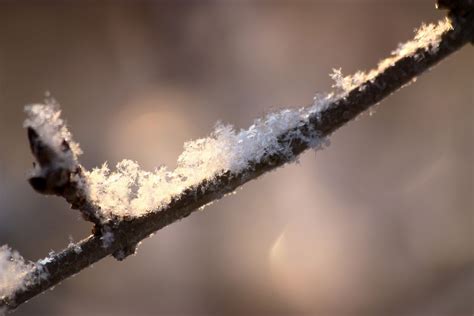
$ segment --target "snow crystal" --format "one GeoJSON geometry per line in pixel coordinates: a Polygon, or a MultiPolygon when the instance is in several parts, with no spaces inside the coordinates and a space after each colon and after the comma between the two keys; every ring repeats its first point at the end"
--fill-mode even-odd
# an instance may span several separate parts
{"type": "Polygon", "coordinates": [[[82,249],[80,245],[75,243],[72,237],[73,236],[69,236],[69,243],[67,247],[69,249],[71,249],[72,248],[76,254],[80,254],[82,251],[82,249]]]}
{"type": "Polygon", "coordinates": [[[73,251],[77,254],[79,254],[83,251],[82,250],[81,246],[77,245],[74,245],[73,249],[75,250],[73,251]]]}
{"type": "Polygon", "coordinates": [[[5,246],[0,247],[0,298],[4,297],[9,295],[15,291],[24,287],[29,280],[29,275],[34,269],[35,265],[31,263],[26,263],[24,259],[20,256],[18,252],[11,250],[8,246],[4,245],[5,246]]]}
{"type": "Polygon", "coordinates": [[[43,266],[47,264],[52,262],[53,261],[53,257],[54,253],[53,253],[42,259],[38,260],[38,264],[43,266]]]}
{"type": "Polygon", "coordinates": [[[347,76],[343,76],[341,69],[333,69],[333,73],[329,75],[334,81],[333,87],[338,91],[340,96],[343,96],[355,88],[364,89],[364,83],[371,81],[380,73],[384,71],[387,68],[394,65],[397,61],[405,57],[414,55],[416,57],[421,55],[415,55],[419,49],[423,49],[427,53],[435,53],[438,51],[440,42],[444,33],[454,28],[453,27],[450,20],[447,17],[446,19],[439,21],[437,25],[433,24],[422,24],[419,29],[415,29],[415,36],[413,40],[400,44],[396,50],[391,53],[393,55],[381,61],[376,68],[367,72],[359,71],[352,75],[347,76]]]}

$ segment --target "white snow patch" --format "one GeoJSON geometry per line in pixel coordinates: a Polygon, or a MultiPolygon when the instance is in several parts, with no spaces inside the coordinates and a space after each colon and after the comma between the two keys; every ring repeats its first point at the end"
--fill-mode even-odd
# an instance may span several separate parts
{"type": "Polygon", "coordinates": [[[17,290],[23,288],[29,281],[29,275],[33,270],[35,266],[33,263],[27,263],[21,256],[18,252],[11,249],[5,245],[0,248],[0,298],[11,294],[17,290]]]}

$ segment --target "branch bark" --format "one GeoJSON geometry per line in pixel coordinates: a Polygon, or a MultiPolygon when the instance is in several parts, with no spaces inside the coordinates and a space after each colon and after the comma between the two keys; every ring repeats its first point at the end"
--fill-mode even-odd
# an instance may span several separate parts
{"type": "MultiPolygon", "coordinates": [[[[248,168],[238,173],[227,172],[215,178],[212,182],[204,181],[194,188],[190,188],[177,197],[164,209],[158,212],[153,212],[141,217],[118,221],[109,227],[114,236],[114,240],[104,248],[103,236],[99,233],[82,240],[73,247],[69,247],[51,257],[41,266],[49,273],[49,277],[40,279],[6,297],[0,299],[0,308],[11,310],[30,299],[107,256],[113,254],[119,258],[127,256],[127,249],[133,249],[135,245],[162,228],[187,216],[199,208],[226,195],[245,183],[289,162],[288,155],[283,153],[272,155],[259,162],[252,163],[248,168]]],[[[421,47],[413,54],[399,59],[379,73],[371,80],[366,82],[337,98],[323,111],[313,115],[297,129],[304,135],[309,135],[316,130],[322,136],[329,135],[370,107],[376,104],[446,57],[474,39],[473,9],[469,13],[455,19],[453,23],[453,29],[445,32],[437,50],[430,52],[427,47],[421,47]]],[[[77,208],[82,210],[86,215],[91,216],[93,222],[98,223],[94,218],[93,205],[88,205],[74,189],[66,187],[55,193],[63,196],[77,208]]],[[[290,139],[286,137],[293,131],[288,131],[280,136],[279,141],[291,147],[294,157],[308,149],[310,145],[301,139],[290,139]]]]}

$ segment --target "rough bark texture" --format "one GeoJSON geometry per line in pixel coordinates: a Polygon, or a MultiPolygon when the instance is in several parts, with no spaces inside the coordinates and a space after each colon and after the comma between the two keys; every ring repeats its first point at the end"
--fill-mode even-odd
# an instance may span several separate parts
{"type": "MultiPolygon", "coordinates": [[[[114,222],[107,227],[114,235],[114,240],[105,248],[100,233],[103,227],[95,234],[83,240],[76,245],[82,249],[77,253],[72,246],[54,255],[44,266],[49,273],[49,277],[17,291],[8,297],[0,299],[0,308],[14,309],[21,304],[103,258],[112,254],[121,260],[134,251],[135,245],[158,230],[187,216],[199,208],[226,195],[245,183],[290,161],[288,156],[275,154],[258,163],[254,163],[245,170],[237,174],[228,172],[218,177],[211,182],[205,180],[196,187],[188,189],[181,195],[177,197],[164,209],[158,212],[153,212],[141,217],[114,222]]],[[[325,110],[311,117],[304,126],[300,127],[302,133],[308,135],[315,130],[323,136],[327,136],[371,106],[376,104],[423,72],[427,70],[438,62],[474,39],[474,24],[473,10],[454,21],[454,29],[444,33],[437,52],[431,52],[421,49],[414,55],[402,58],[379,74],[370,82],[365,82],[363,89],[355,88],[343,97],[337,99],[325,110]]],[[[93,214],[93,207],[73,188],[67,187],[55,193],[63,196],[84,214],[93,214]]],[[[291,145],[295,157],[310,147],[305,141],[288,139],[287,134],[281,134],[280,141],[291,145]]],[[[90,221],[97,222],[94,218],[90,221]]]]}

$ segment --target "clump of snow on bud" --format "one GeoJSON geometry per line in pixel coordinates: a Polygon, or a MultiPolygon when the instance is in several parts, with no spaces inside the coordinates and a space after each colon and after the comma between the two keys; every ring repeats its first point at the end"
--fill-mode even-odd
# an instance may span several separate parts
{"type": "Polygon", "coordinates": [[[32,128],[38,135],[41,140],[56,153],[57,157],[59,157],[66,163],[73,165],[77,161],[77,157],[82,153],[79,144],[73,141],[72,136],[65,124],[64,120],[60,117],[61,113],[59,106],[53,99],[47,99],[45,104],[35,104],[26,106],[25,110],[27,117],[24,123],[24,128],[32,128]],[[71,150],[64,151],[64,141],[66,142],[71,150]]]}
{"type": "Polygon", "coordinates": [[[151,211],[158,211],[170,203],[173,198],[179,197],[186,189],[194,187],[206,180],[210,181],[225,172],[239,173],[251,168],[252,164],[259,163],[267,157],[276,154],[291,160],[293,155],[290,142],[299,140],[306,143],[312,147],[319,147],[323,143],[316,131],[302,132],[301,127],[308,126],[307,121],[310,116],[324,109],[332,99],[332,95],[323,97],[319,96],[311,107],[294,110],[287,109],[276,113],[269,114],[264,118],[255,120],[254,124],[245,130],[236,131],[233,126],[218,123],[209,137],[184,143],[184,150],[177,160],[177,168],[171,172],[165,166],[150,172],[141,170],[137,162],[129,160],[124,160],[118,163],[115,170],[111,171],[107,165],[85,172],[88,193],[93,202],[100,206],[100,212],[106,218],[111,216],[128,217],[139,216],[151,211]],[[285,134],[285,140],[280,139],[285,134]]]}
{"type": "Polygon", "coordinates": [[[11,294],[15,291],[24,287],[30,281],[29,277],[35,266],[33,263],[27,263],[21,256],[18,252],[11,250],[8,246],[4,245],[5,246],[0,247],[0,298],[11,294]]]}
{"type": "Polygon", "coordinates": [[[364,83],[370,82],[379,74],[389,67],[394,65],[398,61],[403,58],[409,56],[421,57],[419,50],[422,49],[424,53],[436,53],[439,48],[439,44],[443,35],[448,31],[453,29],[451,22],[447,17],[446,19],[439,21],[438,24],[423,24],[417,29],[415,29],[415,35],[414,39],[404,43],[399,44],[397,49],[393,51],[391,56],[379,62],[378,67],[367,72],[359,71],[352,75],[344,76],[340,68],[338,69],[334,69],[330,76],[334,81],[333,88],[335,88],[339,95],[343,96],[356,88],[361,89],[365,88],[364,83]]]}

